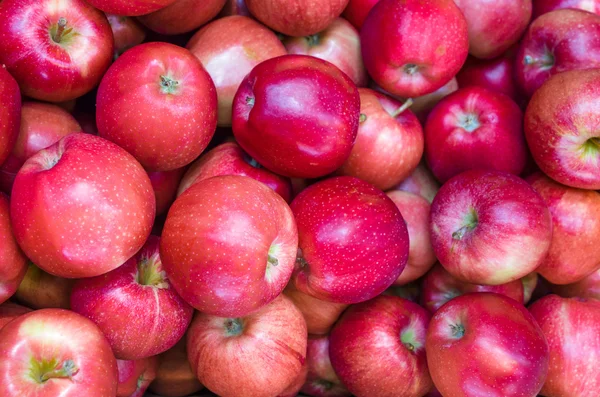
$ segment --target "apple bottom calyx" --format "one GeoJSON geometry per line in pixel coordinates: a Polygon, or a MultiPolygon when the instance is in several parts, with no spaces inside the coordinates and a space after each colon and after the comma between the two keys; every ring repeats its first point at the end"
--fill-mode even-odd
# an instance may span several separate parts
{"type": "Polygon", "coordinates": [[[176,80],[170,77],[165,75],[161,75],[160,78],[160,83],[161,91],[165,94],[175,94],[178,90],[179,85],[179,81],[176,80]]]}
{"type": "Polygon", "coordinates": [[[465,332],[465,327],[461,324],[450,324],[451,334],[451,336],[455,339],[460,339],[464,336],[465,332]]]}
{"type": "Polygon", "coordinates": [[[58,379],[67,378],[71,380],[79,371],[79,370],[74,361],[70,359],[66,360],[61,364],[57,360],[53,359],[49,361],[43,360],[39,361],[32,358],[31,362],[30,377],[37,383],[41,384],[51,379],[58,379]]]}
{"type": "Polygon", "coordinates": [[[229,319],[225,319],[224,326],[226,334],[229,337],[235,337],[241,335],[244,329],[244,325],[242,319],[238,318],[227,318],[229,319]]]}
{"type": "Polygon", "coordinates": [[[458,126],[466,131],[470,133],[475,131],[481,126],[479,118],[476,114],[470,113],[462,114],[458,117],[458,126]]]}

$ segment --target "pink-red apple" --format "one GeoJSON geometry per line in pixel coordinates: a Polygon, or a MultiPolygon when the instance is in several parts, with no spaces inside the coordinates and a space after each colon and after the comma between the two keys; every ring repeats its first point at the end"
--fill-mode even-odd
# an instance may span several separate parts
{"type": "Polygon", "coordinates": [[[146,37],[146,31],[136,19],[134,18],[119,15],[107,14],[107,18],[113,32],[114,44],[114,50],[115,58],[119,56],[127,50],[142,43],[146,37]]]}
{"type": "Polygon", "coordinates": [[[166,212],[176,197],[178,187],[186,170],[184,167],[169,171],[162,171],[148,172],[149,177],[154,191],[156,203],[156,212],[157,216],[166,212]]]}
{"type": "Polygon", "coordinates": [[[600,2],[597,0],[532,0],[533,6],[533,18],[536,18],[541,15],[554,10],[566,8],[579,9],[593,13],[600,14],[600,2]]]}
{"type": "Polygon", "coordinates": [[[393,190],[399,190],[415,194],[421,196],[431,203],[432,202],[440,187],[439,183],[435,178],[423,160],[407,178],[394,188],[393,190]]]}
{"type": "Polygon", "coordinates": [[[138,16],[147,14],[158,10],[167,6],[176,0],[85,0],[93,6],[107,13],[128,16],[138,16]]]}
{"type": "Polygon", "coordinates": [[[329,336],[325,335],[319,336],[309,335],[307,347],[307,353],[306,357],[308,370],[307,380],[300,391],[314,397],[351,397],[350,393],[341,382],[332,367],[329,355],[329,336]]]}
{"type": "Polygon", "coordinates": [[[34,309],[55,308],[70,309],[70,297],[73,285],[75,280],[55,276],[45,272],[30,262],[29,262],[25,276],[19,286],[14,296],[16,300],[34,309]]]}
{"type": "Polygon", "coordinates": [[[306,382],[307,379],[308,367],[305,360],[305,362],[296,378],[292,382],[288,387],[278,394],[277,397],[296,397],[300,391],[302,387],[306,382]]]}
{"type": "Polygon", "coordinates": [[[125,360],[117,360],[118,374],[118,387],[116,397],[143,397],[150,383],[155,379],[159,363],[158,356],[154,356],[143,359],[133,361],[125,360]]]}
{"type": "Polygon", "coordinates": [[[516,101],[520,100],[520,94],[516,86],[514,75],[514,57],[502,56],[495,59],[487,60],[481,60],[471,57],[467,59],[467,61],[456,77],[459,86],[462,88],[473,86],[478,86],[486,88],[490,90],[504,94],[516,101]]]}
{"type": "Polygon", "coordinates": [[[0,165],[5,162],[13,149],[19,133],[21,110],[21,95],[18,84],[15,80],[6,70],[3,65],[0,69],[0,99],[1,97],[0,118],[1,122],[0,129],[0,165]]]}
{"type": "Polygon", "coordinates": [[[0,304],[6,301],[16,292],[19,285],[25,276],[27,268],[26,263],[27,259],[21,250],[13,234],[13,229],[10,218],[10,204],[9,197],[0,192],[0,304]]]}
{"type": "Polygon", "coordinates": [[[192,31],[198,28],[208,22],[216,16],[225,4],[225,0],[177,0],[166,7],[152,13],[137,18],[147,27],[156,32],[167,35],[172,35],[184,33],[192,31]]]}
{"type": "Polygon", "coordinates": [[[599,269],[581,280],[572,284],[560,285],[554,285],[551,287],[553,292],[564,297],[577,297],[591,299],[589,298],[600,300],[600,269],[599,269]]]}
{"type": "Polygon", "coordinates": [[[346,19],[357,29],[360,30],[366,18],[373,7],[380,0],[349,0],[347,5],[342,15],[346,19]]]}
{"type": "Polygon", "coordinates": [[[32,311],[30,308],[8,301],[0,304],[0,330],[7,324],[11,321],[15,319],[24,314],[28,313],[32,311]]]}

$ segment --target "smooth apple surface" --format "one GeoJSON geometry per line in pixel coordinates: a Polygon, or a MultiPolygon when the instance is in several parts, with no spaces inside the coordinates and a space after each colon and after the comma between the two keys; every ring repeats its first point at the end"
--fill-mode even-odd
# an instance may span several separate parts
{"type": "Polygon", "coordinates": [[[353,306],[346,311],[331,332],[329,339],[329,352],[332,366],[342,382],[352,394],[360,396],[392,396],[403,397],[422,396],[430,390],[433,384],[428,370],[425,352],[425,337],[431,314],[417,304],[395,296],[383,295],[369,301],[353,306]]]}
{"type": "Polygon", "coordinates": [[[502,295],[491,293],[474,293],[458,297],[450,301],[434,314],[430,323],[425,343],[428,364],[431,376],[436,387],[443,396],[462,397],[490,396],[507,397],[536,396],[544,384],[549,367],[549,348],[543,333],[533,317],[521,303],[502,295]]]}
{"type": "Polygon", "coordinates": [[[137,18],[146,26],[157,33],[168,35],[180,34],[192,31],[205,24],[218,15],[225,3],[225,0],[177,0],[168,6],[149,14],[137,18]]]}
{"type": "Polygon", "coordinates": [[[5,67],[0,67],[0,96],[2,105],[0,108],[0,164],[3,164],[9,157],[19,134],[21,111],[21,95],[19,87],[15,79],[6,71],[5,67]]]}
{"type": "Polygon", "coordinates": [[[0,354],[3,358],[0,363],[0,396],[43,396],[80,397],[114,397],[117,391],[118,377],[116,360],[107,341],[102,333],[91,321],[73,312],[61,309],[44,309],[22,315],[9,323],[0,330],[0,354]]]}
{"type": "Polygon", "coordinates": [[[370,89],[360,88],[360,113],[359,126],[356,140],[349,157],[337,172],[337,174],[357,177],[369,183],[382,190],[390,189],[405,179],[412,173],[419,163],[423,154],[424,138],[422,127],[415,115],[407,107],[409,103],[404,104],[390,97],[370,89]]]}
{"type": "Polygon", "coordinates": [[[479,86],[473,86],[460,89],[441,100],[429,115],[424,128],[425,136],[425,154],[429,167],[438,180],[443,183],[462,172],[473,169],[485,169],[501,171],[519,175],[525,167],[527,159],[527,148],[523,130],[523,114],[518,105],[508,97],[479,86]]]}
{"type": "Polygon", "coordinates": [[[599,269],[581,280],[574,283],[563,285],[554,285],[551,287],[553,292],[563,297],[576,297],[600,300],[600,269],[599,269]]]}
{"type": "Polygon", "coordinates": [[[146,31],[140,23],[134,18],[120,15],[106,14],[106,16],[113,32],[114,44],[114,52],[115,58],[119,56],[127,50],[142,43],[146,37],[146,31]]]}
{"type": "Polygon", "coordinates": [[[3,38],[0,42],[0,61],[18,82],[23,94],[36,99],[54,102],[61,102],[77,98],[88,92],[98,84],[113,58],[113,38],[111,28],[104,14],[81,0],[3,0],[0,4],[0,19],[7,21],[0,29],[3,38]]]}
{"type": "Polygon", "coordinates": [[[305,362],[300,371],[300,372],[292,383],[285,389],[276,396],[278,397],[296,397],[305,383],[307,379],[308,367],[305,360],[305,362]]]}
{"type": "Polygon", "coordinates": [[[342,383],[332,367],[329,354],[329,335],[316,336],[309,333],[306,358],[308,370],[306,382],[301,389],[302,392],[314,397],[350,397],[351,394],[342,383]]]}
{"type": "Polygon", "coordinates": [[[247,316],[234,318],[222,318],[199,312],[194,317],[187,336],[187,350],[192,369],[202,384],[221,397],[232,397],[239,396],[242,390],[245,396],[252,397],[275,395],[287,388],[297,377],[305,363],[307,344],[307,334],[306,325],[301,313],[288,298],[282,295],[256,312],[247,316]]]}
{"type": "Polygon", "coordinates": [[[155,200],[150,180],[141,165],[127,152],[111,142],[92,135],[76,133],[67,136],[48,148],[39,152],[27,160],[17,175],[12,192],[11,219],[16,239],[28,258],[45,271],[57,276],[69,278],[91,277],[103,274],[118,267],[135,254],[143,245],[150,233],[155,215],[155,200]]]}
{"type": "Polygon", "coordinates": [[[548,397],[576,396],[581,397],[595,397],[600,387],[600,370],[596,364],[600,359],[600,340],[598,336],[600,332],[600,301],[593,299],[588,300],[579,298],[564,298],[554,295],[549,295],[535,302],[530,308],[531,313],[538,323],[548,342],[550,354],[550,364],[547,378],[540,393],[548,397]]]}
{"type": "Polygon", "coordinates": [[[18,244],[14,236],[10,218],[10,198],[3,193],[0,193],[0,304],[9,299],[17,290],[26,273],[27,267],[26,263],[27,259],[18,244]]]}
{"type": "Polygon", "coordinates": [[[171,44],[154,42],[137,46],[119,57],[104,76],[98,90],[96,112],[96,117],[99,136],[114,142],[132,154],[146,169],[154,171],[167,171],[180,168],[192,162],[204,151],[214,134],[217,122],[217,100],[215,87],[209,75],[198,60],[187,50],[171,44]]]}
{"type": "Polygon", "coordinates": [[[156,212],[157,216],[166,213],[168,209],[175,199],[177,194],[177,190],[180,183],[186,170],[185,167],[169,171],[163,171],[147,172],[154,191],[156,202],[156,212]]]}
{"type": "Polygon", "coordinates": [[[73,285],[76,280],[54,276],[42,270],[29,261],[25,276],[19,285],[17,290],[14,296],[16,300],[34,309],[55,308],[70,309],[70,297],[73,285]]]}
{"type": "Polygon", "coordinates": [[[600,14],[600,2],[596,0],[532,0],[533,6],[533,18],[536,18],[541,15],[557,9],[570,8],[580,9],[586,11],[598,14],[600,14]]]}
{"type": "Polygon", "coordinates": [[[262,165],[274,172],[285,176],[301,178],[317,178],[328,174],[339,168],[348,158],[357,135],[360,111],[360,95],[353,82],[335,66],[326,61],[306,55],[288,55],[266,60],[258,65],[244,79],[234,98],[232,126],[235,137],[242,148],[262,165]]]}
{"type": "Polygon", "coordinates": [[[481,60],[471,57],[467,61],[456,77],[459,86],[462,88],[473,86],[480,86],[492,91],[498,92],[506,95],[516,101],[520,100],[520,94],[518,90],[514,76],[514,58],[506,56],[502,56],[497,58],[489,60],[481,60]]]}
{"type": "Polygon", "coordinates": [[[340,303],[352,304],[362,302],[379,295],[395,281],[405,268],[409,252],[409,237],[405,221],[393,201],[382,192],[364,181],[351,177],[335,177],[313,184],[298,195],[291,204],[298,228],[299,242],[298,255],[293,281],[298,290],[320,299],[340,303]]]}
{"type": "Polygon", "coordinates": [[[154,356],[143,359],[133,361],[125,360],[117,360],[118,374],[118,385],[116,397],[143,397],[150,383],[155,379],[159,363],[158,356],[154,356]]]}
{"type": "Polygon", "coordinates": [[[439,182],[435,178],[426,164],[425,161],[421,161],[419,164],[408,177],[391,190],[400,190],[418,195],[424,198],[431,203],[439,190],[440,186],[439,182]]]}
{"type": "Polygon", "coordinates": [[[535,270],[544,260],[549,250],[552,237],[552,218],[544,199],[526,182],[513,175],[496,171],[472,170],[458,175],[443,185],[432,203],[430,228],[433,247],[439,261],[453,276],[461,280],[476,284],[499,285],[521,278],[535,270]]]}
{"type": "Polygon", "coordinates": [[[347,5],[342,15],[345,19],[349,21],[356,29],[360,30],[364,22],[370,11],[373,7],[380,0],[349,0],[347,5]]]}
{"type": "Polygon", "coordinates": [[[24,314],[28,313],[32,311],[29,307],[22,306],[12,302],[5,302],[0,305],[0,330],[7,324],[11,321],[24,314]]]}
{"type": "Polygon", "coordinates": [[[88,3],[106,13],[128,16],[138,16],[147,14],[158,10],[171,4],[176,0],[86,0],[88,3]]]}
{"type": "Polygon", "coordinates": [[[372,8],[361,29],[361,49],[366,69],[376,83],[391,94],[407,98],[421,96],[435,91],[450,81],[461,68],[467,57],[469,44],[466,21],[462,13],[452,0],[382,0],[372,8]],[[431,29],[435,26],[444,26],[444,29],[431,29]]]}

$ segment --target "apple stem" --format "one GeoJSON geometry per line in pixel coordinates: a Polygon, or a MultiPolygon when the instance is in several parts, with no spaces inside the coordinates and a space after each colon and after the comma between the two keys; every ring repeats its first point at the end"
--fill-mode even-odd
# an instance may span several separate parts
{"type": "Polygon", "coordinates": [[[452,336],[458,339],[462,338],[464,336],[465,332],[464,326],[460,324],[455,325],[453,324],[450,325],[452,332],[452,336]]]}
{"type": "Polygon", "coordinates": [[[308,264],[308,262],[304,259],[302,251],[300,248],[298,248],[297,253],[296,261],[296,265],[302,268],[306,267],[308,264]]]}
{"type": "Polygon", "coordinates": [[[52,37],[53,41],[57,42],[55,43],[60,43],[67,24],[67,22],[66,18],[62,17],[58,19],[57,29],[55,33],[52,37]]]}
{"type": "Polygon", "coordinates": [[[392,118],[395,118],[409,108],[415,102],[410,98],[409,98],[395,111],[391,114],[392,118]]]}
{"type": "Polygon", "coordinates": [[[67,378],[72,379],[73,376],[77,374],[79,370],[76,366],[73,360],[70,359],[65,361],[60,369],[56,369],[43,373],[40,377],[40,382],[45,382],[52,378],[67,378]]]}
{"type": "Polygon", "coordinates": [[[359,123],[362,123],[366,121],[367,119],[367,115],[363,113],[360,113],[359,119],[359,123]]]}
{"type": "Polygon", "coordinates": [[[240,335],[243,329],[243,325],[241,319],[235,318],[234,319],[230,318],[231,319],[226,319],[225,326],[226,331],[229,336],[236,336],[240,335]]]}
{"type": "Polygon", "coordinates": [[[270,254],[268,254],[268,263],[273,266],[278,266],[279,263],[277,258],[273,256],[270,254]]]}

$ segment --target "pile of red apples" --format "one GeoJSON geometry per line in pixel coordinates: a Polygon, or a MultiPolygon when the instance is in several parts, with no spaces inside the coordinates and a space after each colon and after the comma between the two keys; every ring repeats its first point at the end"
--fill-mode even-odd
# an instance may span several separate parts
{"type": "Polygon", "coordinates": [[[0,0],[0,351],[0,397],[178,397],[191,396],[254,397],[600,397],[600,0],[0,0]]]}

